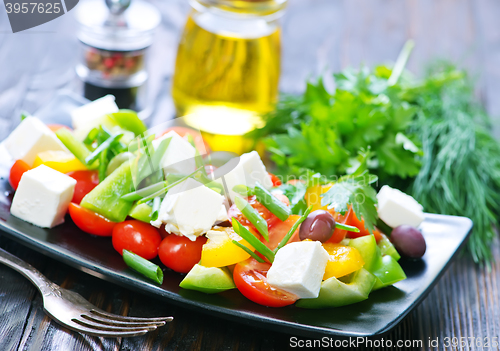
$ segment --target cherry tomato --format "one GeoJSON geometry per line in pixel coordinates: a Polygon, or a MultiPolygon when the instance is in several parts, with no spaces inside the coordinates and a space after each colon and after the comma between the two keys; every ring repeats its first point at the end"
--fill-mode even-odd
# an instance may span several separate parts
{"type": "Polygon", "coordinates": [[[207,142],[202,137],[200,132],[190,128],[181,126],[174,126],[166,129],[161,136],[171,131],[175,131],[179,136],[184,137],[187,135],[191,135],[194,141],[196,148],[202,154],[206,153],[210,153],[210,148],[207,142]]]}
{"type": "Polygon", "coordinates": [[[267,281],[267,273],[271,265],[268,263],[260,263],[252,258],[236,264],[233,273],[233,277],[235,284],[240,292],[248,299],[258,304],[270,307],[281,307],[293,304],[298,299],[296,295],[292,294],[281,289],[272,287],[267,281]]]}
{"type": "Polygon", "coordinates": [[[103,216],[88,209],[82,207],[74,203],[70,203],[68,209],[69,209],[69,213],[75,225],[83,231],[87,233],[99,236],[111,236],[114,228],[117,223],[111,221],[103,216]]]}
{"type": "Polygon", "coordinates": [[[273,174],[268,172],[269,175],[271,179],[273,187],[276,187],[282,185],[282,182],[277,176],[273,174]]]}
{"type": "Polygon", "coordinates": [[[203,245],[207,242],[207,238],[203,236],[198,237],[195,242],[186,237],[173,234],[169,234],[162,241],[159,248],[159,257],[162,263],[169,268],[180,273],[188,273],[196,263],[200,262],[203,245]]]}
{"type": "Polygon", "coordinates": [[[99,177],[97,171],[83,170],[78,171],[73,171],[66,174],[71,177],[77,181],[75,186],[74,193],[72,201],[77,204],[80,204],[84,196],[97,186],[99,183],[99,177]]]}
{"type": "MultiPolygon", "coordinates": [[[[347,237],[352,238],[356,238],[368,235],[370,235],[370,233],[366,227],[365,228],[365,223],[364,219],[359,220],[353,210],[350,207],[350,211],[352,211],[352,214],[350,218],[346,223],[348,225],[354,226],[360,230],[361,231],[357,233],[353,232],[347,232],[347,237]]],[[[376,228],[373,230],[373,234],[377,242],[378,243],[382,238],[381,232],[376,228]]]]}
{"type": "Polygon", "coordinates": [[[71,131],[72,131],[71,128],[65,125],[59,124],[48,124],[47,126],[52,132],[56,132],[58,130],[63,128],[68,130],[71,131]]]}
{"type": "Polygon", "coordinates": [[[10,169],[9,182],[14,190],[17,190],[17,188],[23,174],[27,171],[31,169],[31,167],[25,162],[21,160],[17,160],[10,169]]]}
{"type": "Polygon", "coordinates": [[[136,220],[129,220],[119,223],[113,228],[112,239],[113,246],[121,255],[124,249],[128,250],[148,260],[155,258],[158,253],[158,248],[161,242],[161,237],[157,229],[147,223],[136,220]]]}

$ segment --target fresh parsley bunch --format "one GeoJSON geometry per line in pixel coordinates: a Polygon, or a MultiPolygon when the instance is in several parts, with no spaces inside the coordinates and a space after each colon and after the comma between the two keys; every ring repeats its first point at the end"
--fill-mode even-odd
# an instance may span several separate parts
{"type": "Polygon", "coordinates": [[[358,165],[356,159],[360,150],[371,150],[371,158],[368,162],[368,168],[379,175],[395,175],[403,178],[415,176],[419,172],[421,151],[414,135],[406,133],[418,109],[399,97],[403,88],[399,84],[389,85],[389,79],[392,71],[381,65],[372,72],[365,67],[358,71],[350,69],[334,75],[336,90],[332,95],[326,90],[323,81],[309,82],[304,95],[293,97],[287,96],[278,104],[277,109],[265,117],[267,122],[264,128],[255,132],[254,137],[267,135],[264,142],[278,168],[278,173],[285,174],[295,173],[302,168],[311,169],[327,176],[347,174],[358,165]]]}

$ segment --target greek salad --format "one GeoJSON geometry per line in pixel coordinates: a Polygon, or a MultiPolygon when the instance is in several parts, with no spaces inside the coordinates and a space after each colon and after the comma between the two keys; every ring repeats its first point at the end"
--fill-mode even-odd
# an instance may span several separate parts
{"type": "Polygon", "coordinates": [[[27,115],[3,143],[13,160],[9,180],[15,192],[10,211],[13,216],[39,227],[51,228],[64,222],[67,215],[83,231],[94,236],[111,237],[111,243],[128,266],[161,285],[163,279],[163,269],[170,269],[185,275],[179,287],[212,294],[236,288],[252,302],[271,307],[281,307],[294,304],[303,308],[323,308],[343,306],[367,299],[372,291],[392,285],[407,277],[398,262],[402,255],[416,260],[425,253],[425,240],[417,228],[424,219],[422,207],[412,197],[386,185],[375,191],[377,178],[369,173],[361,153],[346,175],[331,180],[307,171],[292,179],[282,179],[268,172],[258,152],[254,151],[238,156],[211,152],[199,133],[186,127],[172,127],[153,134],[132,110],[118,110],[113,96],[106,96],[72,111],[72,128],[61,125],[47,125],[35,117],[27,115]]]}

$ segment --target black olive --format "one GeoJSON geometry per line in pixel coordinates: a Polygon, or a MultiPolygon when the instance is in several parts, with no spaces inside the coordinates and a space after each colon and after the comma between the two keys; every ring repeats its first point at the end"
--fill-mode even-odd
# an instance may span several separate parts
{"type": "Polygon", "coordinates": [[[335,227],[335,220],[331,214],[327,211],[323,210],[318,210],[311,212],[301,225],[299,231],[299,238],[302,240],[309,239],[315,241],[325,242],[330,239],[334,231],[335,227]]]}

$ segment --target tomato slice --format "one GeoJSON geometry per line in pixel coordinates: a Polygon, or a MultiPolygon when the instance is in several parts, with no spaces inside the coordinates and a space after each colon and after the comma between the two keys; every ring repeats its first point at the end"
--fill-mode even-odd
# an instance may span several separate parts
{"type": "Polygon", "coordinates": [[[188,273],[201,259],[203,245],[207,242],[207,238],[203,236],[198,237],[195,241],[191,241],[188,237],[172,234],[168,234],[161,243],[159,247],[158,254],[161,261],[164,265],[173,270],[180,273],[188,273]]]}
{"type": "Polygon", "coordinates": [[[10,170],[9,178],[9,182],[14,190],[17,190],[17,188],[21,179],[22,175],[27,171],[31,169],[31,167],[25,162],[21,160],[17,160],[13,165],[10,170]]]}
{"type": "MultiPolygon", "coordinates": [[[[333,209],[328,211],[333,215],[333,216],[336,222],[337,223],[346,224],[350,223],[354,212],[353,212],[352,208],[349,208],[348,212],[343,215],[340,213],[334,211],[333,209]]],[[[331,238],[326,242],[331,243],[340,243],[345,237],[348,232],[345,230],[335,228],[331,238]]]]}
{"type": "MultiPolygon", "coordinates": [[[[369,235],[371,234],[365,226],[365,222],[364,219],[358,219],[351,207],[349,211],[352,212],[352,213],[349,219],[346,223],[347,224],[353,226],[354,226],[360,230],[358,233],[352,232],[347,232],[347,237],[350,238],[356,238],[369,235]]],[[[373,234],[378,244],[378,242],[383,239],[382,238],[381,232],[376,228],[373,232],[373,234]]]]}
{"type": "Polygon", "coordinates": [[[279,186],[283,184],[279,177],[269,172],[268,173],[271,179],[273,187],[275,187],[279,186]]]}
{"type": "Polygon", "coordinates": [[[84,208],[79,205],[74,203],[69,203],[69,212],[72,219],[75,224],[83,231],[87,233],[99,236],[111,236],[114,228],[117,223],[111,221],[103,216],[92,211],[88,209],[84,208]]]}
{"type": "Polygon", "coordinates": [[[297,296],[281,289],[272,287],[267,281],[267,273],[271,265],[268,263],[260,263],[252,258],[236,264],[233,273],[233,277],[235,284],[240,292],[247,298],[252,301],[261,305],[271,307],[282,307],[293,304],[298,298],[297,296]]]}
{"type": "Polygon", "coordinates": [[[83,198],[88,193],[93,189],[99,184],[99,177],[97,171],[83,170],[78,171],[73,171],[66,174],[71,177],[77,181],[75,187],[74,194],[72,200],[73,203],[80,204],[83,198]]]}
{"type": "MultiPolygon", "coordinates": [[[[290,215],[288,219],[282,222],[280,220],[269,227],[269,241],[267,241],[263,238],[260,239],[266,246],[273,250],[276,248],[281,241],[286,235],[301,216],[297,215],[290,215]]],[[[298,228],[287,243],[293,242],[300,241],[299,236],[299,230],[298,228]]]]}
{"type": "MultiPolygon", "coordinates": [[[[257,210],[257,211],[267,223],[269,228],[275,224],[281,221],[270,211],[260,203],[257,201],[255,196],[250,196],[247,200],[252,207],[257,210]]],[[[258,232],[253,225],[238,209],[234,203],[233,206],[229,209],[228,214],[229,220],[234,217],[237,220],[243,225],[249,227],[256,233],[258,232]]]]}

